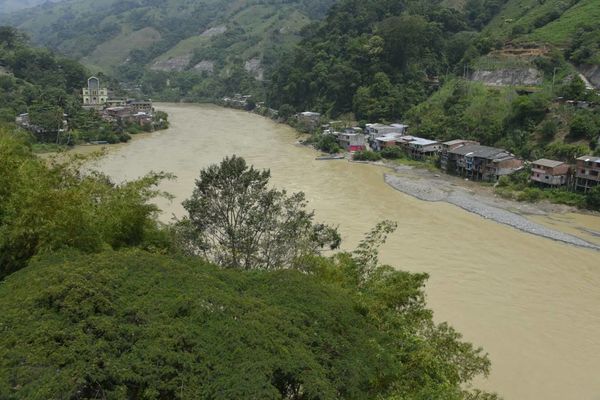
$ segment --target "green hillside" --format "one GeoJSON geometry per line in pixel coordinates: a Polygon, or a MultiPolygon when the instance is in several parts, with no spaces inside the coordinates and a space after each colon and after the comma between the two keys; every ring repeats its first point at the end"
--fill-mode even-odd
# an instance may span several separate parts
{"type": "Polygon", "coordinates": [[[487,34],[505,39],[516,39],[520,41],[533,41],[562,46],[568,46],[578,30],[588,26],[597,25],[600,18],[600,8],[596,0],[549,0],[545,1],[531,0],[509,0],[499,14],[495,16],[488,26],[484,31],[487,34]]]}
{"type": "Polygon", "coordinates": [[[230,57],[240,57],[245,61],[255,58],[263,62],[263,57],[275,48],[298,42],[300,30],[314,19],[322,17],[333,1],[301,0],[286,1],[276,0],[238,0],[234,1],[218,0],[205,0],[199,1],[177,0],[160,1],[142,0],[124,2],[112,0],[67,0],[59,4],[48,4],[4,17],[4,20],[28,32],[36,43],[81,60],[86,65],[104,72],[122,72],[126,78],[139,78],[144,67],[167,71],[180,71],[190,69],[202,59],[207,57],[221,68],[231,64],[230,57]],[[175,66],[168,63],[170,59],[174,59],[175,66]]]}
{"type": "Polygon", "coordinates": [[[0,0],[0,15],[7,14],[17,11],[25,9],[32,8],[47,2],[58,2],[63,0],[0,0]]]}

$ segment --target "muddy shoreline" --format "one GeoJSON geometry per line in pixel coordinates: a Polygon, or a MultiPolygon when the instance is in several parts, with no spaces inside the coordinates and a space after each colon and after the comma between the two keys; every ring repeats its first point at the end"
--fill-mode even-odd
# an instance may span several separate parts
{"type": "Polygon", "coordinates": [[[445,202],[482,217],[520,230],[528,233],[558,241],[576,246],[600,251],[600,246],[589,242],[576,236],[555,230],[527,219],[524,215],[545,215],[551,212],[559,212],[574,211],[572,207],[543,203],[522,203],[497,197],[484,187],[474,187],[477,183],[463,182],[460,178],[433,173],[427,170],[406,166],[393,166],[393,173],[384,173],[384,180],[386,184],[403,193],[424,201],[435,202],[445,202]]]}

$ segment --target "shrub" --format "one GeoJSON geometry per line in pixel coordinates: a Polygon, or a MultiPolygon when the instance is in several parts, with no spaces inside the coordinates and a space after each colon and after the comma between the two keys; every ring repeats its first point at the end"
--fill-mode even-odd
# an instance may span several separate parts
{"type": "Polygon", "coordinates": [[[542,199],[543,195],[542,190],[538,188],[525,188],[523,191],[518,193],[516,197],[517,200],[520,201],[536,202],[542,199]]]}
{"type": "Polygon", "coordinates": [[[586,199],[585,201],[588,208],[595,210],[600,210],[600,185],[599,185],[590,190],[586,195],[586,199]]]}
{"type": "Polygon", "coordinates": [[[336,139],[333,135],[320,135],[316,143],[316,147],[320,150],[331,154],[340,152],[341,149],[336,139]]]}
{"type": "Polygon", "coordinates": [[[363,151],[360,151],[353,154],[353,160],[360,161],[377,161],[381,160],[382,156],[379,153],[367,150],[363,151]]]}
{"type": "Polygon", "coordinates": [[[394,159],[401,158],[404,154],[401,148],[397,146],[388,146],[390,147],[385,147],[380,153],[383,158],[388,159],[394,159]]]}
{"type": "Polygon", "coordinates": [[[579,111],[573,118],[570,124],[570,131],[569,135],[574,139],[587,139],[591,140],[597,137],[600,130],[600,126],[598,124],[598,118],[592,113],[588,111],[579,111]]]}
{"type": "Polygon", "coordinates": [[[541,126],[541,130],[542,136],[544,140],[549,141],[553,139],[558,130],[558,126],[556,122],[553,120],[547,120],[543,122],[541,126]]]}

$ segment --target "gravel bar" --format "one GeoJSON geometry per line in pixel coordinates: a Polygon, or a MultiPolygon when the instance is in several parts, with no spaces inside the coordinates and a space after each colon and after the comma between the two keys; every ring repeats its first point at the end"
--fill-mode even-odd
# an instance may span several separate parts
{"type": "Polygon", "coordinates": [[[423,179],[412,179],[407,177],[385,174],[384,178],[386,183],[395,189],[404,193],[425,201],[437,202],[442,201],[455,205],[469,212],[474,213],[483,217],[518,229],[522,231],[558,241],[581,247],[600,251],[600,247],[577,237],[551,229],[531,221],[518,214],[487,203],[481,199],[460,189],[449,189],[441,185],[436,185],[435,181],[423,182],[423,179]]]}

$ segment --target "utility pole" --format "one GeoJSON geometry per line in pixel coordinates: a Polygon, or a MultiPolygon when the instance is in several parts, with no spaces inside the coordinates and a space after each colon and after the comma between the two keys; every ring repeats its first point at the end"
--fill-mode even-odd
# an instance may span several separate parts
{"type": "Polygon", "coordinates": [[[556,73],[557,67],[554,67],[553,72],[552,85],[551,89],[552,93],[553,96],[554,94],[554,89],[556,73]]]}

